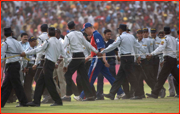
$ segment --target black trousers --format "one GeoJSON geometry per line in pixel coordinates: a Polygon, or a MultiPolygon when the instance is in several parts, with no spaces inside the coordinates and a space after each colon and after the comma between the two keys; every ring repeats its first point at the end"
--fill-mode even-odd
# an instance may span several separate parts
{"type": "Polygon", "coordinates": [[[157,82],[155,85],[154,89],[152,90],[152,94],[157,95],[157,97],[159,93],[161,89],[162,89],[165,82],[170,73],[172,74],[175,80],[177,86],[178,85],[177,89],[176,87],[176,92],[179,93],[179,69],[177,67],[177,59],[175,58],[173,58],[169,56],[165,56],[164,59],[164,63],[159,75],[157,82]]]}
{"type": "MultiPolygon", "coordinates": [[[[97,93],[96,94],[98,98],[104,97],[102,96],[103,92],[103,88],[104,82],[103,83],[104,77],[100,72],[98,75],[97,89],[97,93]]],[[[116,77],[115,64],[116,66],[115,59],[109,59],[108,62],[110,65],[109,70],[111,74],[114,78],[116,77]]]]}
{"type": "Polygon", "coordinates": [[[11,93],[11,90],[14,89],[15,91],[15,93],[20,103],[23,105],[27,103],[27,99],[23,88],[22,84],[20,80],[20,76],[19,72],[20,68],[20,64],[19,62],[16,62],[12,63],[6,64],[5,73],[5,78],[3,84],[1,88],[1,107],[5,107],[4,106],[8,99],[11,93]]]}
{"type": "Polygon", "coordinates": [[[138,81],[133,72],[135,70],[133,69],[134,63],[134,56],[122,56],[121,59],[121,65],[119,69],[118,73],[116,77],[116,79],[111,88],[110,93],[111,94],[115,96],[116,93],[121,86],[124,82],[125,78],[127,78],[130,83],[131,84],[133,89],[135,92],[135,96],[140,96],[139,92],[138,89],[139,91],[138,81]]]}
{"type": "MultiPolygon", "coordinates": [[[[66,82],[67,83],[66,90],[66,95],[69,96],[72,94],[72,76],[76,70],[79,72],[81,79],[82,86],[85,93],[86,98],[87,97],[89,97],[93,96],[92,90],[88,79],[88,75],[85,67],[85,59],[72,59],[72,60],[69,65],[68,68],[68,70],[65,74],[66,82]]],[[[80,53],[73,53],[73,58],[84,57],[84,55],[81,51],[80,53]]]]}
{"type": "Polygon", "coordinates": [[[156,56],[152,58],[153,62],[153,64],[152,62],[153,66],[154,70],[153,69],[154,75],[153,74],[154,77],[153,78],[157,80],[158,73],[159,65],[160,60],[158,56],[156,56]]]}
{"type": "Polygon", "coordinates": [[[36,70],[34,70],[31,68],[29,68],[29,70],[26,74],[24,81],[24,89],[28,102],[31,102],[32,100],[32,92],[33,90],[32,86],[34,75],[35,77],[36,70]]]}
{"type": "MultiPolygon", "coordinates": [[[[134,90],[133,90],[131,85],[130,85],[127,77],[126,77],[122,85],[123,90],[124,92],[127,97],[133,97],[134,95],[134,90]]],[[[134,63],[134,70],[133,68],[134,72],[132,73],[134,73],[136,78],[138,79],[137,74],[136,76],[137,73],[135,72],[138,72],[136,68],[136,65],[138,64],[134,63]]]]}
{"type": "MultiPolygon", "coordinates": [[[[81,83],[81,77],[79,73],[80,72],[77,72],[77,76],[76,81],[79,94],[81,94],[81,93],[83,90],[83,85],[81,83]]],[[[91,61],[87,61],[89,62],[85,63],[85,65],[87,73],[88,75],[89,68],[91,64],[91,61]]]]}
{"type": "Polygon", "coordinates": [[[45,88],[46,87],[52,99],[57,103],[62,103],[62,101],[56,89],[56,87],[53,80],[53,72],[55,67],[55,63],[47,59],[45,59],[45,62],[43,66],[43,71],[42,71],[38,80],[36,84],[36,86],[34,96],[34,103],[39,104],[40,104],[41,97],[45,88]]]}
{"type": "Polygon", "coordinates": [[[150,70],[153,68],[152,65],[150,65],[148,60],[146,59],[142,60],[141,59],[141,64],[139,65],[137,64],[135,68],[136,70],[136,75],[138,79],[139,85],[139,87],[141,95],[144,95],[145,94],[144,89],[144,85],[143,80],[145,80],[147,84],[151,89],[152,91],[154,87],[156,82],[156,78],[154,76],[153,78],[153,73],[150,73],[154,70],[150,70]]]}

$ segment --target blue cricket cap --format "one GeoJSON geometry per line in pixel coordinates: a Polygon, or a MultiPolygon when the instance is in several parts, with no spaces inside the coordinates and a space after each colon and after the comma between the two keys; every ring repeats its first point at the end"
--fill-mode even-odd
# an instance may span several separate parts
{"type": "Polygon", "coordinates": [[[87,23],[83,25],[83,29],[80,31],[84,31],[86,28],[91,27],[92,27],[92,24],[91,23],[87,23]]]}

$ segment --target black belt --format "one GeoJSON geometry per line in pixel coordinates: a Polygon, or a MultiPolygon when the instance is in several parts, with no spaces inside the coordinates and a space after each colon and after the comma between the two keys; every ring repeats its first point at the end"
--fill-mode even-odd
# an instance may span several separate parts
{"type": "Polygon", "coordinates": [[[15,62],[8,63],[5,65],[10,65],[20,63],[17,61],[15,62]]]}
{"type": "Polygon", "coordinates": [[[121,56],[126,55],[131,55],[131,53],[126,53],[128,54],[121,54],[121,56]]]}

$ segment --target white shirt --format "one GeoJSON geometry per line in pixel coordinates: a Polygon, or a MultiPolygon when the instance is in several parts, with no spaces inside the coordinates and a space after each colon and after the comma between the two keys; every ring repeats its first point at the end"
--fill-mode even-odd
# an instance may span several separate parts
{"type": "Polygon", "coordinates": [[[154,39],[155,41],[155,45],[154,47],[156,50],[157,46],[158,48],[161,42],[161,40],[157,35],[156,38],[154,39]]]}
{"type": "Polygon", "coordinates": [[[146,39],[148,43],[148,47],[149,53],[153,52],[155,49],[154,50],[155,40],[148,37],[149,38],[143,38],[146,39]]]}
{"type": "MultiPolygon", "coordinates": [[[[34,54],[30,55],[25,56],[30,59],[29,64],[32,64],[32,66],[35,62],[35,54],[33,55],[34,54]]],[[[36,48],[38,47],[34,47],[34,48],[30,46],[25,50],[25,52],[36,48]]],[[[27,60],[23,60],[23,66],[26,67],[28,62],[27,60]]]]}
{"type": "Polygon", "coordinates": [[[148,47],[147,48],[148,43],[147,40],[145,40],[144,38],[140,41],[137,40],[140,45],[141,45],[144,50],[146,50],[146,54],[144,54],[140,51],[138,50],[137,52],[139,58],[140,55],[141,59],[146,59],[146,55],[149,54],[148,47]]]}
{"type": "Polygon", "coordinates": [[[78,31],[72,31],[66,35],[64,41],[64,48],[66,48],[69,44],[71,52],[74,53],[80,52],[84,52],[83,45],[90,50],[96,53],[98,53],[98,51],[92,46],[91,45],[84,37],[82,33],[78,31]]]}
{"type": "Polygon", "coordinates": [[[163,56],[169,56],[173,58],[177,58],[177,55],[179,55],[179,48],[178,44],[176,40],[173,36],[169,35],[166,35],[165,38],[163,38],[159,47],[150,54],[155,55],[156,55],[162,52],[163,52],[163,56]]]}
{"type": "Polygon", "coordinates": [[[21,45],[24,52],[28,47],[29,49],[30,44],[29,46],[29,42],[23,43],[22,42],[22,41],[19,42],[21,45]]]}
{"type": "MultiPolygon", "coordinates": [[[[23,50],[19,42],[13,38],[12,37],[12,36],[8,37],[7,37],[5,41],[6,42],[2,42],[1,47],[1,59],[4,58],[5,58],[5,54],[7,58],[8,57],[13,56],[19,54],[20,54],[24,51],[23,50]]],[[[20,57],[14,57],[12,58],[6,59],[6,64],[9,63],[16,62],[20,60],[20,57]]],[[[5,60],[1,60],[1,64],[3,61],[5,60]]]]}
{"type": "Polygon", "coordinates": [[[45,58],[55,63],[56,63],[60,55],[64,58],[64,66],[67,67],[68,63],[67,57],[64,50],[63,45],[56,37],[50,37],[49,39],[45,41],[42,45],[32,50],[25,52],[28,56],[28,54],[33,54],[41,52],[45,52],[45,58]]]}
{"type": "MultiPolygon", "coordinates": [[[[42,45],[45,40],[49,39],[48,33],[47,32],[43,32],[38,38],[37,40],[38,44],[37,46],[38,46],[42,45]]],[[[44,56],[44,53],[42,52],[40,53],[35,54],[38,56],[36,56],[35,65],[37,65],[38,64],[43,54],[44,56]]]]}
{"type": "Polygon", "coordinates": [[[142,47],[136,40],[134,36],[125,32],[124,32],[119,36],[121,37],[117,37],[117,40],[111,44],[105,49],[102,51],[100,52],[103,53],[107,53],[113,50],[118,47],[120,47],[121,53],[122,54],[132,54],[133,52],[133,48],[137,48],[139,50],[144,53],[146,53],[146,52],[142,47]]]}

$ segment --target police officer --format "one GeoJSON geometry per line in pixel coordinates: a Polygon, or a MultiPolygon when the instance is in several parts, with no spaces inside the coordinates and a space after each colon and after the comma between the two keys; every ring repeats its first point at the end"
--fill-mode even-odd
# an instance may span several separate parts
{"type": "Polygon", "coordinates": [[[109,52],[113,50],[119,46],[120,46],[121,50],[121,65],[118,73],[116,77],[116,79],[112,86],[109,94],[104,94],[104,96],[111,99],[112,101],[114,98],[115,94],[121,86],[122,85],[125,78],[128,78],[128,80],[131,84],[133,89],[135,92],[135,94],[133,98],[130,99],[143,99],[139,96],[141,95],[139,91],[138,81],[133,72],[134,60],[134,56],[131,55],[133,48],[136,48],[145,54],[146,52],[142,47],[136,40],[133,36],[127,33],[126,34],[126,30],[127,26],[124,24],[120,24],[118,30],[119,28],[119,33],[121,34],[114,43],[110,45],[105,49],[102,51],[101,52],[102,54],[105,53],[109,52]]]}
{"type": "MultiPolygon", "coordinates": [[[[138,65],[136,64],[135,70],[137,78],[138,78],[139,82],[140,94],[141,92],[141,97],[145,98],[144,87],[143,79],[144,80],[145,80],[148,86],[152,89],[153,89],[155,84],[156,80],[153,79],[155,78],[152,78],[150,74],[152,74],[149,72],[153,72],[149,70],[149,67],[147,67],[149,63],[147,59],[146,60],[146,55],[145,55],[141,52],[137,50],[137,61],[138,65]]],[[[146,53],[149,54],[148,47],[148,40],[145,40],[143,37],[143,31],[142,29],[138,29],[137,31],[138,43],[142,46],[145,51],[146,49],[146,53]]]]}
{"type": "Polygon", "coordinates": [[[72,76],[76,70],[78,70],[81,77],[81,80],[83,87],[84,92],[85,90],[86,100],[94,100],[94,98],[89,81],[88,80],[88,76],[85,67],[85,60],[83,51],[84,51],[83,47],[81,46],[83,45],[87,48],[96,53],[99,54],[99,52],[93,47],[91,45],[84,37],[82,33],[78,31],[75,31],[75,23],[72,21],[71,20],[68,24],[68,29],[69,27],[70,31],[65,37],[64,45],[65,49],[69,44],[71,49],[72,55],[73,58],[68,67],[68,71],[65,73],[66,83],[67,83],[66,90],[66,96],[64,96],[64,100],[65,98],[69,98],[69,100],[72,93],[72,76]],[[76,59],[77,58],[79,59],[76,59]]]}
{"type": "Polygon", "coordinates": [[[60,55],[64,57],[65,62],[64,67],[67,67],[67,57],[64,51],[63,45],[62,44],[55,36],[55,28],[51,27],[50,27],[48,32],[48,36],[50,37],[48,40],[44,41],[44,43],[40,46],[39,47],[29,51],[25,52],[22,53],[21,56],[25,56],[27,53],[27,55],[32,54],[38,53],[45,52],[45,61],[43,67],[43,71],[42,71],[38,80],[36,84],[36,86],[34,96],[34,101],[32,102],[27,103],[28,106],[40,106],[41,95],[42,95],[45,88],[46,87],[52,98],[55,102],[54,104],[50,105],[51,106],[57,106],[62,105],[62,101],[56,89],[53,79],[53,73],[55,66],[56,61],[57,63],[58,58],[60,55]]]}
{"type": "MultiPolygon", "coordinates": [[[[34,75],[35,77],[36,70],[33,70],[32,67],[34,65],[35,61],[36,55],[29,55],[26,57],[30,59],[30,61],[27,61],[27,60],[23,62],[23,66],[24,66],[23,72],[27,74],[26,75],[24,81],[24,90],[27,97],[28,102],[31,102],[32,100],[32,90],[33,92],[32,88],[33,90],[32,85],[34,75]]],[[[24,51],[28,51],[33,49],[36,48],[37,44],[37,38],[33,37],[35,36],[30,36],[32,37],[29,37],[28,41],[30,46],[24,51]]]]}
{"type": "MultiPolygon", "coordinates": [[[[27,100],[22,84],[21,84],[19,71],[20,69],[20,65],[19,61],[20,57],[16,56],[18,57],[8,58],[6,60],[5,77],[3,84],[1,88],[1,108],[3,108],[10,94],[12,89],[16,90],[15,91],[15,93],[20,103],[18,107],[22,106],[26,106],[27,100]]],[[[4,34],[6,38],[6,41],[2,43],[1,48],[1,63],[4,61],[2,60],[5,56],[8,57],[15,56],[15,54],[18,54],[23,52],[23,50],[19,42],[12,38],[12,32],[11,28],[4,28],[4,34]]]]}
{"type": "MultiPolygon", "coordinates": [[[[153,73],[153,79],[156,80],[157,80],[158,73],[160,61],[160,59],[162,56],[162,54],[158,55],[152,57],[153,73]]],[[[158,46],[159,48],[160,42],[161,44],[161,39],[157,36],[156,35],[156,29],[152,28],[151,29],[151,37],[154,41],[154,51],[158,46]]],[[[167,90],[163,87],[161,90],[160,94],[158,94],[162,97],[160,98],[164,98],[166,94],[165,90],[166,91],[167,90]]]]}
{"type": "Polygon", "coordinates": [[[179,93],[179,71],[177,67],[177,52],[179,52],[179,50],[178,43],[177,43],[175,38],[169,34],[171,33],[170,27],[164,27],[165,37],[161,42],[160,46],[154,51],[152,52],[150,56],[147,56],[147,58],[151,58],[151,57],[160,53],[161,52],[163,52],[164,61],[165,61],[163,65],[162,70],[161,70],[156,84],[155,85],[154,89],[153,90],[150,95],[149,93],[145,94],[149,96],[149,97],[158,98],[158,95],[164,84],[169,74],[172,73],[173,77],[174,75],[175,80],[178,85],[177,89],[176,87],[176,92],[179,93]]]}
{"type": "MultiPolygon", "coordinates": [[[[33,67],[31,68],[35,70],[37,67],[36,73],[34,77],[34,80],[37,82],[43,67],[44,61],[45,60],[41,60],[41,62],[40,59],[44,59],[44,53],[37,53],[36,55],[36,59],[34,65],[32,66],[33,67]],[[39,65],[39,60],[40,62],[40,63],[39,65]]],[[[37,39],[38,44],[37,47],[41,45],[45,40],[49,39],[47,31],[48,31],[48,25],[46,24],[42,24],[41,27],[41,32],[42,32],[41,34],[37,39]]],[[[43,103],[47,102],[49,94],[46,88],[45,89],[43,94],[43,98],[42,103],[43,103]]]]}

